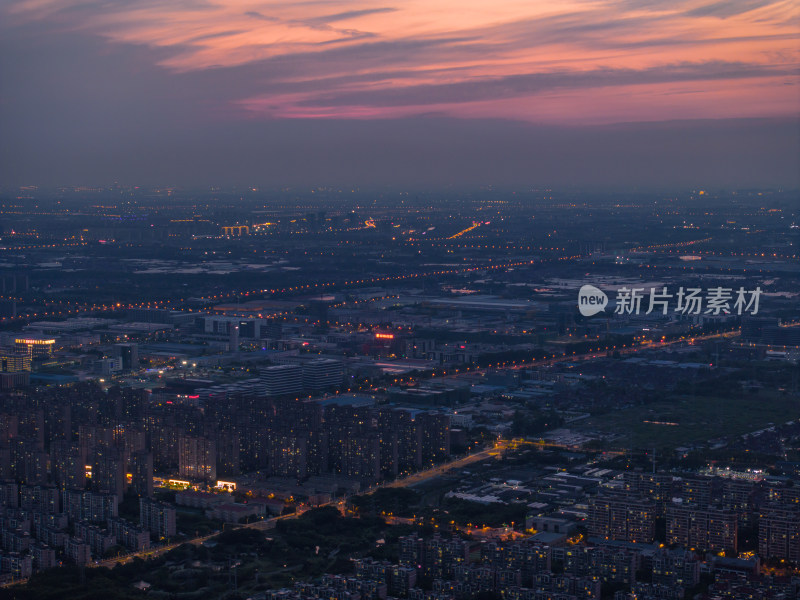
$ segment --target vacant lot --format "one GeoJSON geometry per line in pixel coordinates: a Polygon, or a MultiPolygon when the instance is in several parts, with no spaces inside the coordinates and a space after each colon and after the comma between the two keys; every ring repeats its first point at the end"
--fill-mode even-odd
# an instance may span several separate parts
{"type": "Polygon", "coordinates": [[[711,439],[739,435],[763,428],[772,423],[781,423],[800,417],[800,399],[788,395],[771,393],[763,393],[729,398],[702,396],[677,396],[667,401],[629,408],[590,418],[581,424],[581,429],[599,431],[610,436],[616,436],[616,445],[639,448],[660,447],[675,447],[693,443],[701,443],[711,439]]]}

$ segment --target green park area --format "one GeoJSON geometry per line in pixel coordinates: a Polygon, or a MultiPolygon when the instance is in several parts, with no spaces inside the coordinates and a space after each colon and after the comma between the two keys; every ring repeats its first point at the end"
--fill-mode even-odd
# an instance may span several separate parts
{"type": "Polygon", "coordinates": [[[675,396],[667,400],[631,407],[592,417],[582,422],[581,429],[600,433],[610,441],[609,446],[623,448],[671,448],[696,445],[704,445],[710,440],[735,437],[776,424],[800,418],[800,400],[795,396],[771,391],[754,394],[733,395],[728,397],[689,395],[675,396]]]}
{"type": "Polygon", "coordinates": [[[339,573],[352,571],[351,558],[362,556],[382,557],[383,544],[376,544],[376,540],[384,540],[385,544],[393,544],[399,536],[411,530],[407,527],[386,525],[381,518],[365,515],[360,518],[343,518],[335,508],[327,507],[307,512],[299,518],[280,521],[275,528],[266,532],[245,528],[227,530],[201,545],[186,544],[149,561],[136,559],[111,569],[73,566],[53,569],[36,574],[24,585],[0,589],[0,600],[7,598],[22,600],[54,600],[64,598],[87,600],[106,600],[110,598],[147,598],[169,600],[200,600],[223,597],[229,600],[243,600],[260,591],[292,585],[295,580],[317,577],[325,573],[339,573]],[[137,589],[136,585],[148,588],[146,593],[137,589]]]}

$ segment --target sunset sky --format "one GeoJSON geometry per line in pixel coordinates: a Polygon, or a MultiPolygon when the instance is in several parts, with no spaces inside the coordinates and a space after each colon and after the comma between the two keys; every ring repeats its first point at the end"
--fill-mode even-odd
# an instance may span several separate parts
{"type": "Polygon", "coordinates": [[[438,0],[277,2],[249,0],[7,0],[0,4],[0,155],[5,183],[64,180],[170,179],[183,184],[210,170],[226,181],[247,178],[280,184],[276,177],[319,183],[332,179],[395,183],[389,173],[419,174],[419,183],[438,183],[430,162],[442,161],[442,183],[458,183],[460,168],[466,176],[520,182],[550,176],[553,182],[625,184],[625,159],[640,160],[648,141],[662,145],[626,177],[636,184],[650,170],[653,183],[691,183],[705,173],[691,153],[724,153],[704,167],[713,183],[752,184],[797,185],[799,95],[800,5],[796,0],[633,0],[540,2],[536,0],[438,0]],[[414,139],[424,147],[426,171],[413,168],[414,139]],[[612,178],[603,161],[617,165],[612,178]]]}

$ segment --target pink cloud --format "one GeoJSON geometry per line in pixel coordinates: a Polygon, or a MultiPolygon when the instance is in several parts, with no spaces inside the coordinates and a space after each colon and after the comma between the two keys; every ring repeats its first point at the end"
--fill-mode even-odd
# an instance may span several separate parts
{"type": "Polygon", "coordinates": [[[285,2],[244,0],[158,0],[112,5],[80,0],[22,0],[10,4],[6,16],[14,21],[45,20],[64,28],[105,37],[112,43],[135,44],[168,51],[158,64],[177,74],[248,67],[248,76],[257,78],[261,92],[241,94],[232,86],[229,109],[258,118],[382,118],[434,113],[467,118],[507,118],[538,122],[591,122],[792,115],[798,110],[798,9],[795,0],[691,0],[671,2],[639,2],[624,0],[547,2],[532,0],[399,0],[381,5],[374,0],[285,2]],[[733,64],[740,72],[715,73],[714,67],[733,64]],[[686,75],[680,69],[685,64],[709,66],[686,75]],[[616,76],[604,81],[602,74],[631,73],[628,79],[616,76]],[[652,73],[665,73],[659,80],[648,79],[652,73]],[[275,72],[273,64],[292,66],[275,72]],[[630,81],[641,72],[642,82],[630,81]]]}

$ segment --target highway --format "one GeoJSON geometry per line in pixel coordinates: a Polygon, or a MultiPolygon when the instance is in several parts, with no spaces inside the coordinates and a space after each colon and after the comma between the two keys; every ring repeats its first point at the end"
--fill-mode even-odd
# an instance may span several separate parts
{"type": "Polygon", "coordinates": [[[370,493],[382,488],[390,488],[407,487],[415,485],[427,480],[441,475],[451,470],[463,468],[471,464],[491,458],[501,458],[503,452],[508,446],[508,440],[499,440],[492,448],[488,448],[480,451],[431,468],[411,474],[407,476],[378,486],[367,491],[366,493],[370,493]]]}
{"type": "Polygon", "coordinates": [[[135,553],[126,554],[118,557],[102,560],[90,563],[86,566],[112,568],[118,564],[124,564],[131,561],[135,558],[146,559],[154,558],[173,549],[185,544],[199,545],[208,540],[216,536],[220,532],[216,532],[211,534],[162,546],[155,547],[135,553]]]}
{"type": "Polygon", "coordinates": [[[471,373],[483,373],[499,369],[522,369],[540,366],[546,366],[562,362],[576,362],[589,360],[597,358],[606,358],[610,352],[617,352],[621,355],[662,348],[680,344],[693,344],[699,341],[705,341],[713,339],[735,337],[741,335],[739,330],[693,336],[684,336],[678,339],[652,342],[645,344],[640,343],[622,347],[610,346],[599,347],[595,350],[580,354],[569,354],[553,355],[549,358],[544,358],[527,362],[509,362],[483,367],[473,368],[430,378],[431,379],[439,379],[456,378],[460,375],[471,373]]]}

